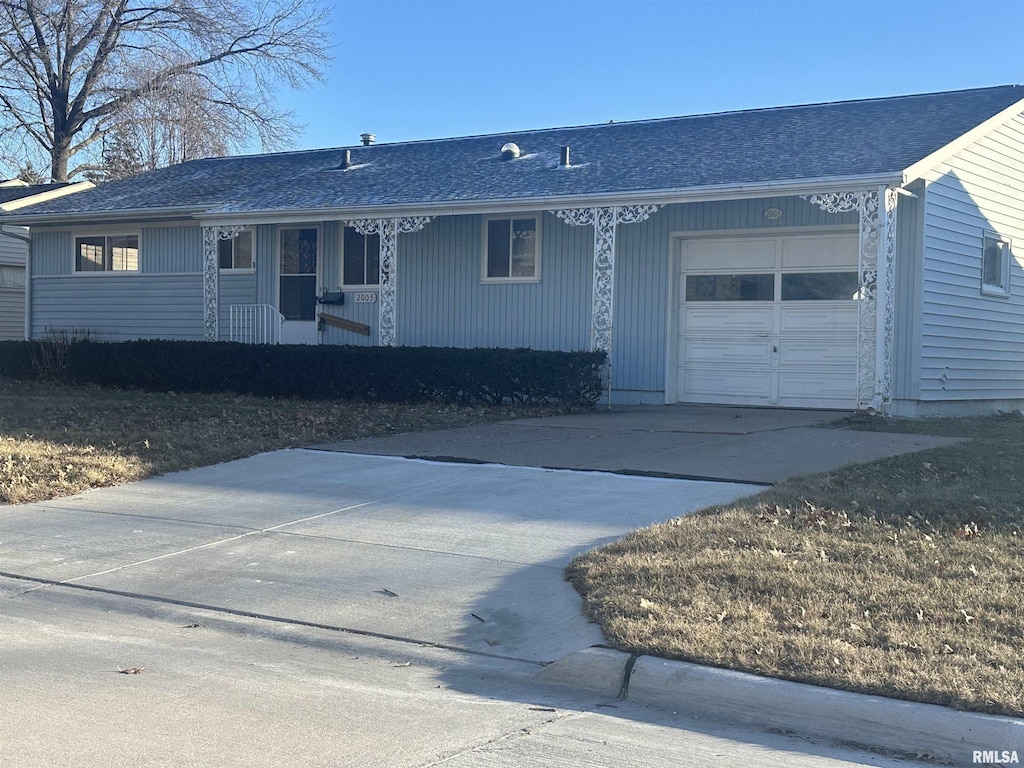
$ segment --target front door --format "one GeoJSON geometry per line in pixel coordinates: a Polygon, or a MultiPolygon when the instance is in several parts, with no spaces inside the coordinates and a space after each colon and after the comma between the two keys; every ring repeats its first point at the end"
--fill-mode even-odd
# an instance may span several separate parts
{"type": "Polygon", "coordinates": [[[318,344],[316,312],[317,276],[319,233],[316,227],[281,228],[279,243],[279,270],[278,307],[284,318],[281,329],[281,344],[318,344]]]}

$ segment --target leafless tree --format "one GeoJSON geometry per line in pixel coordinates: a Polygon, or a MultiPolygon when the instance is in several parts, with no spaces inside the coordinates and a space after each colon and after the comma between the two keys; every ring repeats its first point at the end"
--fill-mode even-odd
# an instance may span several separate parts
{"type": "Polygon", "coordinates": [[[208,152],[219,154],[255,137],[265,146],[279,146],[293,128],[287,116],[274,106],[275,91],[281,83],[298,88],[322,77],[327,48],[324,26],[327,9],[315,0],[0,0],[0,144],[32,143],[49,157],[51,178],[61,181],[98,165],[89,162],[104,135],[115,130],[139,129],[141,137],[148,131],[141,123],[157,124],[156,112],[174,116],[177,134],[148,130],[155,151],[142,152],[152,158],[183,159],[208,152]],[[221,146],[202,145],[215,138],[221,146]]]}

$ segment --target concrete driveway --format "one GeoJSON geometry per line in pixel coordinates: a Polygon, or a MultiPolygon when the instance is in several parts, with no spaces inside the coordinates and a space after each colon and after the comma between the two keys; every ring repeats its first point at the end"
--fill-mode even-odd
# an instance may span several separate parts
{"type": "Polygon", "coordinates": [[[697,768],[712,763],[816,768],[864,765],[897,767],[898,761],[783,736],[682,719],[632,704],[539,686],[532,678],[543,664],[603,639],[580,613],[580,601],[561,571],[573,555],[638,527],[759,490],[759,486],[504,466],[449,464],[349,453],[293,449],[41,503],[0,508],[0,765],[94,768],[117,766],[430,766],[434,765],[567,766],[594,764],[697,768]]]}
{"type": "Polygon", "coordinates": [[[439,463],[295,449],[42,503],[7,508],[0,512],[0,573],[31,589],[53,583],[294,623],[313,624],[516,659],[548,661],[602,640],[601,633],[581,616],[578,597],[561,572],[571,556],[636,528],[756,491],[754,486],[509,467],[439,463]]]}
{"type": "Polygon", "coordinates": [[[848,414],[829,410],[773,409],[691,405],[622,407],[580,415],[527,419],[449,430],[346,441],[317,447],[330,450],[412,457],[484,461],[511,465],[594,470],[685,478],[772,484],[793,476],[828,471],[850,464],[951,444],[957,439],[928,436],[820,428],[848,414]]]}

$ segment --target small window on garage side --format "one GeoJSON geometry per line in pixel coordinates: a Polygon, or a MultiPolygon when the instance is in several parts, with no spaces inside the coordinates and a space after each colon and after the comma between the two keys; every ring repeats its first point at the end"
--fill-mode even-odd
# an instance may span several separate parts
{"type": "Polygon", "coordinates": [[[485,224],[485,248],[483,270],[483,280],[487,282],[537,282],[540,278],[539,227],[538,218],[487,218],[485,224]]]}
{"type": "Polygon", "coordinates": [[[218,249],[219,269],[224,270],[250,270],[254,268],[252,231],[242,231],[235,238],[218,240],[218,249]]]}
{"type": "Polygon", "coordinates": [[[75,272],[137,272],[139,268],[139,238],[137,234],[83,236],[75,238],[75,272]]]}
{"type": "Polygon", "coordinates": [[[347,287],[378,287],[380,280],[379,260],[380,252],[380,240],[379,235],[363,235],[351,227],[345,227],[343,238],[343,285],[347,287]]]}
{"type": "Polygon", "coordinates": [[[984,295],[1008,296],[1010,292],[1010,272],[1011,244],[1010,240],[991,232],[985,232],[983,239],[982,262],[982,279],[981,290],[984,295]]]}

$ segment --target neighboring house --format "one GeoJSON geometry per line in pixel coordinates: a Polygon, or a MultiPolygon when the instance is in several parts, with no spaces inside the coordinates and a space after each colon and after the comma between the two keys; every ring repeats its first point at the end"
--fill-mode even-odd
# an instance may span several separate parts
{"type": "Polygon", "coordinates": [[[1005,87],[396,144],[365,144],[346,148],[193,161],[23,209],[6,220],[32,228],[30,333],[38,337],[47,327],[88,329],[98,339],[162,338],[317,343],[608,349],[614,402],[680,402],[859,409],[914,415],[1017,409],[1024,403],[1024,88],[1005,87]]]}
{"type": "MultiPolygon", "coordinates": [[[[26,278],[26,262],[29,249],[27,229],[23,227],[0,225],[0,341],[26,338],[28,331],[25,308],[26,278]]],[[[91,182],[70,183],[30,184],[16,179],[0,182],[0,213],[15,211],[26,206],[94,187],[91,182]]]]}

